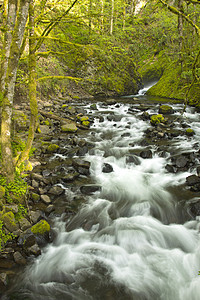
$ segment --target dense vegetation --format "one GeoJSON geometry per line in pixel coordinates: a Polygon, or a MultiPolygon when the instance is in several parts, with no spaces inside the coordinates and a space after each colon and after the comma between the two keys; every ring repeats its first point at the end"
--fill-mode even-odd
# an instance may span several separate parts
{"type": "Polygon", "coordinates": [[[147,82],[158,81],[156,85],[149,90],[148,94],[181,99],[197,105],[200,93],[199,82],[199,75],[200,69],[199,62],[200,6],[197,0],[158,1],[150,0],[145,2],[130,0],[102,0],[46,1],[20,0],[18,6],[16,1],[10,0],[1,6],[2,17],[1,36],[2,40],[1,63],[1,90],[0,97],[2,101],[1,143],[2,157],[2,174],[6,177],[8,182],[13,181],[15,174],[15,170],[23,170],[22,166],[28,158],[35,132],[38,112],[37,107],[37,98],[48,98],[52,93],[64,97],[70,96],[72,98],[95,96],[105,96],[135,94],[142,85],[147,82]],[[12,115],[13,99],[20,101],[20,97],[29,100],[31,113],[29,134],[25,145],[16,159],[13,159],[14,154],[11,141],[12,115]]]}

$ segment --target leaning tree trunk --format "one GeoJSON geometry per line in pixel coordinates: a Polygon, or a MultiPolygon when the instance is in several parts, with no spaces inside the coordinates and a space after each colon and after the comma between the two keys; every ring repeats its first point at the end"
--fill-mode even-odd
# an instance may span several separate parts
{"type": "MultiPolygon", "coordinates": [[[[17,71],[18,63],[20,55],[20,49],[25,27],[27,21],[29,4],[29,0],[20,0],[19,5],[18,11],[16,11],[17,5],[16,6],[17,1],[9,0],[8,7],[12,7],[16,8],[12,10],[12,14],[17,13],[15,21],[15,25],[12,33],[11,44],[8,57],[8,61],[7,66],[4,64],[2,64],[2,73],[6,76],[2,76],[1,83],[5,85],[3,92],[2,101],[2,108],[1,131],[1,141],[2,163],[2,170],[7,179],[7,182],[11,182],[14,178],[14,171],[15,171],[12,151],[11,142],[11,126],[12,114],[14,91],[17,71]]],[[[9,20],[12,15],[8,15],[7,20],[8,18],[7,26],[10,26],[9,20]]],[[[7,30],[12,30],[11,28],[7,27],[7,30]]],[[[10,9],[8,8],[8,14],[10,9]]],[[[13,15],[12,19],[14,19],[13,15]]]]}
{"type": "Polygon", "coordinates": [[[113,32],[113,28],[114,16],[114,0],[111,0],[111,11],[110,26],[110,33],[112,36],[113,32]]]}
{"type": "MultiPolygon", "coordinates": [[[[183,17],[182,15],[178,15],[178,25],[179,41],[179,59],[181,64],[181,68],[183,68],[183,17]]],[[[183,0],[179,0],[178,3],[178,7],[179,11],[183,13],[183,0]]]]}
{"type": "Polygon", "coordinates": [[[38,110],[36,94],[37,79],[36,70],[36,41],[34,29],[35,24],[34,23],[34,7],[33,0],[31,0],[31,2],[29,8],[29,92],[30,110],[31,114],[30,119],[30,124],[28,137],[25,148],[21,154],[17,162],[17,165],[20,166],[20,164],[29,158],[29,154],[31,149],[35,133],[36,126],[38,113],[38,110]]]}

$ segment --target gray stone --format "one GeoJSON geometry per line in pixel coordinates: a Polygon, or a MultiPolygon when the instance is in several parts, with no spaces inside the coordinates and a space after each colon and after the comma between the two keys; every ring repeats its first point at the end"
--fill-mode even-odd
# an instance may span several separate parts
{"type": "Polygon", "coordinates": [[[47,195],[41,195],[41,200],[46,204],[50,204],[51,202],[51,200],[49,196],[47,195]]]}
{"type": "Polygon", "coordinates": [[[77,127],[75,123],[68,123],[67,125],[67,123],[61,126],[61,131],[64,132],[76,132],[77,131],[77,127]]]}
{"type": "Polygon", "coordinates": [[[7,279],[7,274],[5,273],[0,273],[0,286],[3,285],[1,286],[6,286],[7,285],[8,277],[7,279]]]}
{"type": "Polygon", "coordinates": [[[105,173],[109,173],[113,172],[113,168],[110,164],[106,163],[103,164],[102,172],[105,173]]]}
{"type": "Polygon", "coordinates": [[[98,191],[101,191],[101,186],[97,185],[92,185],[93,184],[89,185],[85,185],[80,187],[80,189],[81,193],[86,195],[90,195],[98,191]]]}
{"type": "Polygon", "coordinates": [[[28,253],[34,255],[35,256],[39,256],[41,253],[41,251],[38,245],[39,244],[36,244],[27,249],[28,253]]]}
{"type": "Polygon", "coordinates": [[[14,256],[14,260],[17,264],[21,265],[25,265],[26,264],[26,260],[22,255],[21,253],[17,251],[17,252],[14,253],[13,258],[14,256]]]}
{"type": "Polygon", "coordinates": [[[41,135],[42,134],[47,135],[51,133],[51,130],[49,126],[45,125],[40,125],[39,127],[41,135]]]}
{"type": "Polygon", "coordinates": [[[31,219],[34,224],[38,222],[41,217],[41,213],[38,209],[37,211],[31,211],[30,214],[31,219]]]}
{"type": "Polygon", "coordinates": [[[57,185],[53,186],[49,191],[49,193],[57,196],[62,194],[62,193],[66,190],[61,187],[57,185]]]}
{"type": "Polygon", "coordinates": [[[32,180],[32,187],[37,188],[39,187],[39,183],[35,180],[32,180]]]}
{"type": "Polygon", "coordinates": [[[19,220],[20,227],[22,231],[24,231],[29,228],[31,227],[31,223],[25,218],[23,218],[19,220]]]}

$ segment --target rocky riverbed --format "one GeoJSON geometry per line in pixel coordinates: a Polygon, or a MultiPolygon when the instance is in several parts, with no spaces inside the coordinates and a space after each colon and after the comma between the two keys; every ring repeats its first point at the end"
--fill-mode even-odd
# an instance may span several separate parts
{"type": "MultiPolygon", "coordinates": [[[[160,102],[144,98],[130,98],[117,99],[79,100],[73,103],[69,103],[64,99],[52,99],[47,102],[39,103],[40,116],[34,145],[35,149],[34,156],[30,159],[33,169],[28,172],[27,182],[29,186],[29,195],[27,201],[28,215],[18,221],[13,222],[18,209],[16,204],[7,207],[5,222],[5,228],[16,236],[12,241],[8,241],[0,256],[0,286],[2,292],[8,289],[10,280],[34,257],[41,255],[41,249],[48,243],[53,241],[57,233],[51,229],[55,218],[64,214],[67,224],[77,212],[82,204],[87,202],[88,196],[101,190],[101,186],[94,182],[91,173],[91,163],[86,158],[87,153],[92,153],[94,145],[92,141],[96,128],[92,126],[94,122],[101,123],[106,118],[118,130],[117,124],[121,121],[122,115],[114,113],[113,108],[119,108],[128,102],[128,114],[136,116],[148,124],[143,136],[138,144],[129,142],[130,132],[123,132],[121,137],[126,139],[129,152],[126,156],[126,163],[136,165],[140,163],[139,158],[148,159],[155,155],[166,158],[167,162],[165,166],[166,172],[174,174],[181,172],[188,172],[181,190],[177,191],[183,200],[181,217],[183,221],[199,216],[200,208],[199,200],[200,192],[200,159],[199,144],[194,137],[197,133],[190,125],[190,120],[180,114],[183,108],[182,104],[167,105],[160,102]],[[177,139],[183,140],[183,147],[176,147],[177,139]]],[[[15,128],[23,138],[25,133],[20,133],[28,128],[28,118],[29,110],[24,109],[25,103],[16,108],[15,128]]],[[[112,163],[103,163],[102,172],[107,173],[113,173],[112,163]]],[[[88,222],[82,226],[87,230],[91,227],[88,222]]],[[[130,128],[131,124],[127,123],[126,128],[130,128]]],[[[104,156],[112,154],[104,152],[104,156]]]]}

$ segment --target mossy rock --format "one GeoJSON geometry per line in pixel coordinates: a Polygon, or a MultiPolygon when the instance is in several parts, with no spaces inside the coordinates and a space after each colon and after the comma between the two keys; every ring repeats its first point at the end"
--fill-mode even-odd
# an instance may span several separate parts
{"type": "Polygon", "coordinates": [[[26,160],[24,163],[24,171],[26,172],[34,170],[33,169],[33,167],[30,161],[26,160]]]}
{"type": "Polygon", "coordinates": [[[56,144],[50,144],[47,148],[47,152],[50,153],[56,152],[59,148],[60,147],[56,144]]]}
{"type": "Polygon", "coordinates": [[[90,123],[89,121],[84,121],[83,120],[82,125],[89,127],[90,123]]]}
{"type": "Polygon", "coordinates": [[[13,114],[13,120],[15,124],[16,128],[16,130],[26,130],[28,127],[28,119],[27,115],[24,114],[24,112],[17,110],[15,110],[13,114]]]}
{"type": "Polygon", "coordinates": [[[151,116],[151,120],[150,121],[152,125],[157,125],[157,124],[165,122],[165,119],[162,114],[156,114],[158,115],[153,115],[151,116]]]}
{"type": "Polygon", "coordinates": [[[159,114],[173,114],[174,112],[173,108],[171,106],[167,105],[161,105],[159,108],[159,114]]]}
{"type": "Polygon", "coordinates": [[[16,223],[14,214],[10,211],[4,214],[3,215],[1,218],[2,222],[3,220],[4,225],[8,231],[9,230],[11,232],[13,232],[17,230],[18,230],[19,227],[18,226],[16,223]]]}
{"type": "Polygon", "coordinates": [[[38,235],[42,235],[49,232],[51,228],[50,227],[49,223],[47,222],[48,221],[42,220],[40,221],[36,224],[32,226],[31,231],[33,234],[38,235]]]}
{"type": "Polygon", "coordinates": [[[1,186],[0,187],[0,199],[4,197],[5,195],[5,187],[1,186]]]}
{"type": "Polygon", "coordinates": [[[193,129],[189,128],[186,130],[186,135],[189,136],[193,136],[195,133],[193,129]]]}
{"type": "Polygon", "coordinates": [[[90,120],[89,119],[89,117],[87,116],[82,116],[80,119],[81,122],[86,121],[90,120]]]}
{"type": "Polygon", "coordinates": [[[76,132],[77,130],[76,124],[74,123],[67,123],[61,126],[61,131],[64,132],[76,132]]]}
{"type": "Polygon", "coordinates": [[[38,202],[40,199],[40,195],[36,193],[31,193],[31,198],[34,202],[38,202]]]}

